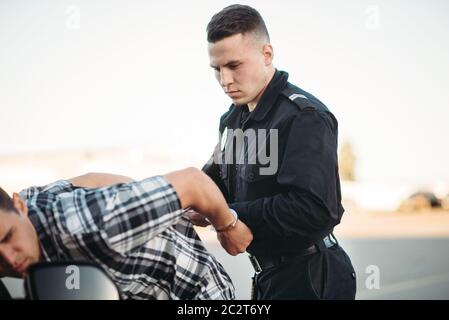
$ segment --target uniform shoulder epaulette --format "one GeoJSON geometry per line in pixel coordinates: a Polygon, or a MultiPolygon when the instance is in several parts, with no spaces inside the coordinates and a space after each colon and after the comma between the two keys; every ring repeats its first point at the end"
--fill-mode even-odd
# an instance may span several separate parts
{"type": "Polygon", "coordinates": [[[306,96],[302,94],[297,92],[291,88],[287,87],[281,91],[281,94],[294,103],[301,111],[305,110],[310,109],[316,110],[316,108],[306,96]]]}

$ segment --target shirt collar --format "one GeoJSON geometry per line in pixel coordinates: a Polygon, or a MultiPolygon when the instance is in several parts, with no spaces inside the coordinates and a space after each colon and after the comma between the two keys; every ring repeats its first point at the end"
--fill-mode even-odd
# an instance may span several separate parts
{"type": "MultiPolygon", "coordinates": [[[[288,77],[288,73],[283,71],[278,71],[277,68],[274,74],[268,85],[262,95],[255,109],[251,112],[250,119],[257,121],[260,121],[264,119],[273,106],[278,96],[278,95],[287,83],[288,77]]],[[[223,121],[226,126],[238,117],[242,111],[243,106],[239,107],[232,105],[232,110],[229,114],[223,121]]]]}

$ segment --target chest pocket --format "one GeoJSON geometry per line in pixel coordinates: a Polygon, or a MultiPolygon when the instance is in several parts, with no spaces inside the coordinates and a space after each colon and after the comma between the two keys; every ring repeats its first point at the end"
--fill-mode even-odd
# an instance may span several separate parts
{"type": "Polygon", "coordinates": [[[235,190],[236,201],[250,201],[267,196],[269,196],[275,191],[274,184],[275,175],[265,175],[260,173],[261,166],[256,164],[248,164],[239,166],[238,171],[238,177],[236,185],[236,192],[235,190]]]}
{"type": "Polygon", "coordinates": [[[261,166],[256,164],[246,164],[248,165],[244,165],[240,166],[239,171],[239,175],[244,181],[249,183],[258,182],[267,179],[271,178],[274,176],[264,174],[261,166]]]}
{"type": "Polygon", "coordinates": [[[226,180],[228,176],[228,165],[224,164],[220,164],[219,167],[220,177],[222,180],[226,180]]]}

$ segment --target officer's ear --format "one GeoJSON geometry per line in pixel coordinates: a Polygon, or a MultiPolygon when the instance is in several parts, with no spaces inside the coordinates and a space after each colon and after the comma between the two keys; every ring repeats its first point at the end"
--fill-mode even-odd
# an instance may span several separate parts
{"type": "Polygon", "coordinates": [[[271,65],[274,57],[274,53],[273,48],[271,44],[265,44],[264,46],[263,44],[262,53],[263,51],[265,65],[267,66],[271,65]]]}

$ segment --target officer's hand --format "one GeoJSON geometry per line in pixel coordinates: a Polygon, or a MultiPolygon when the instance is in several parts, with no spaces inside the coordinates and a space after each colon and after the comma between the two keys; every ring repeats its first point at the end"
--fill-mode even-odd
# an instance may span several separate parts
{"type": "Polygon", "coordinates": [[[235,227],[227,231],[219,232],[217,233],[217,237],[222,246],[229,254],[234,256],[241,253],[244,253],[249,245],[253,240],[253,236],[252,232],[246,225],[246,224],[238,220],[235,227]]]}
{"type": "Polygon", "coordinates": [[[185,214],[189,219],[192,223],[193,225],[202,227],[206,227],[211,224],[210,223],[203,215],[201,215],[193,210],[190,210],[185,213],[185,214]]]}

